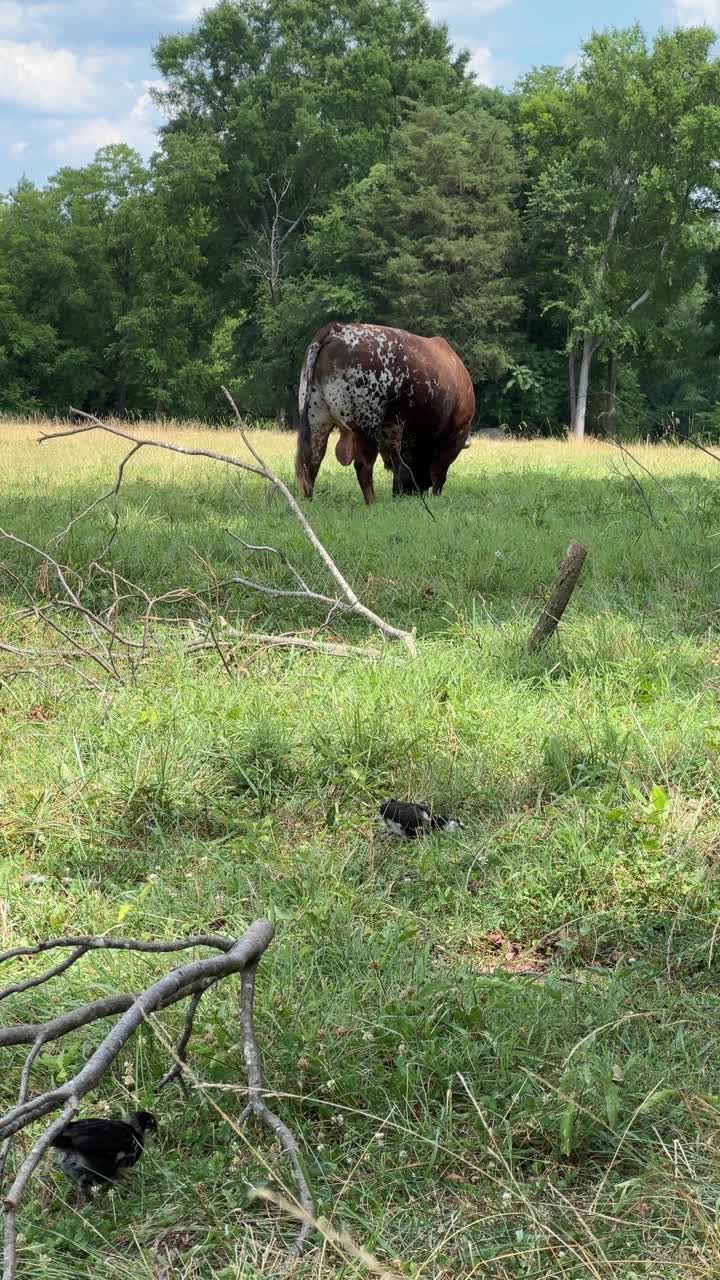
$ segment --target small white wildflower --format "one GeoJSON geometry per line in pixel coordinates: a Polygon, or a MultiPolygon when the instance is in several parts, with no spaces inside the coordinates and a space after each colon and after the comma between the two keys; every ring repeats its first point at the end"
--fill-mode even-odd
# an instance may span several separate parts
{"type": "Polygon", "coordinates": [[[327,1091],[331,1091],[335,1090],[337,1081],[333,1078],[326,1081],[325,1086],[324,1086],[327,1091]]]}

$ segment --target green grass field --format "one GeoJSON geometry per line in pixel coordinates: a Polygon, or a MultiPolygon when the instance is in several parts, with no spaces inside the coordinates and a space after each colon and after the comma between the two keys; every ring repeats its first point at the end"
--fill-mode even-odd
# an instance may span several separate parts
{"type": "MultiPolygon", "coordinates": [[[[258,972],[257,1018],[267,1077],[281,1115],[300,1134],[320,1216],[347,1240],[336,1246],[319,1233],[294,1275],[343,1278],[367,1273],[351,1240],[399,1274],[417,1277],[561,1280],[720,1276],[720,1103],[719,1032],[720,668],[720,463],[694,450],[634,447],[651,477],[607,446],[477,443],[455,464],[432,519],[416,500],[391,501],[388,478],[378,473],[378,506],[366,510],[353,476],[328,460],[307,513],[364,602],[396,625],[417,628],[418,659],[390,646],[380,663],[242,647],[225,672],[214,651],[187,655],[186,607],[167,606],[166,638],[131,684],[96,691],[66,669],[0,653],[0,837],[3,946],[77,930],[169,938],[218,926],[234,937],[259,915],[274,919],[277,935],[258,972]],[[378,802],[389,794],[423,800],[464,817],[464,831],[413,845],[388,841],[372,821],[378,802]],[[526,638],[570,539],[587,545],[586,569],[557,636],[540,656],[527,657],[526,638]]],[[[48,1162],[20,1218],[22,1280],[225,1280],[277,1275],[294,1224],[251,1196],[254,1185],[287,1186],[283,1160],[255,1129],[238,1138],[229,1122],[242,1110],[244,1074],[232,982],[202,1003],[189,1060],[197,1083],[188,1102],[172,1088],[153,1097],[183,1018],[179,1008],[144,1030],[84,1114],[139,1104],[159,1112],[162,1138],[120,1188],[80,1210],[48,1162]]],[[[317,590],[329,583],[281,499],[231,468],[146,450],[130,464],[119,502],[119,530],[105,562],[152,594],[240,574],[291,586],[277,557],[249,555],[225,533],[284,548],[317,590]]],[[[0,424],[1,527],[42,547],[113,481],[121,446],[95,434],[38,448],[32,425],[0,424]]],[[[34,1021],[101,992],[147,985],[166,961],[100,955],[3,1006],[7,1021],[34,1021]]],[[[27,597],[49,590],[37,556],[4,542],[0,583],[0,639],[16,645],[54,644],[21,613],[27,597]]],[[[214,604],[227,622],[265,632],[316,628],[324,618],[315,608],[223,587],[214,604]]],[[[112,502],[80,522],[52,553],[80,571],[104,550],[113,527],[112,502]]],[[[103,1036],[101,1024],[40,1053],[33,1088],[66,1080],[103,1036]]],[[[292,475],[292,439],[263,432],[254,437],[284,477],[292,475]]],[[[173,439],[239,453],[233,432],[175,432],[173,439]]],[[[14,1102],[23,1052],[2,1050],[2,1103],[14,1102]]],[[[361,621],[333,618],[329,635],[356,644],[376,643],[361,621]]]]}

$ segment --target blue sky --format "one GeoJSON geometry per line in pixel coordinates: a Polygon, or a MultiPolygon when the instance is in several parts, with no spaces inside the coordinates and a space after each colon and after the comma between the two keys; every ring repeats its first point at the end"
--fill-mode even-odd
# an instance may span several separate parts
{"type": "MultiPolygon", "coordinates": [[[[157,79],[151,50],[160,33],[188,29],[209,0],[0,0],[0,190],[6,190],[24,174],[40,182],[63,164],[82,164],[90,159],[99,146],[125,140],[146,155],[151,151],[158,119],[147,91],[157,79]]],[[[659,27],[704,22],[720,28],[720,0],[630,0],[587,0],[583,5],[574,0],[428,0],[432,17],[447,21],[453,40],[473,51],[473,67],[486,83],[509,85],[529,67],[542,63],[568,64],[592,28],[640,21],[650,34],[659,27]]]]}

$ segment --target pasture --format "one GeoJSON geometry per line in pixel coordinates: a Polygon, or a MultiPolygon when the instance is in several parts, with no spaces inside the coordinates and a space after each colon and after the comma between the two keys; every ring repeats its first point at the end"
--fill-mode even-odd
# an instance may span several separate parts
{"type": "MultiPolygon", "coordinates": [[[[366,1274],[352,1240],[397,1275],[437,1279],[632,1280],[636,1277],[716,1277],[720,1270],[720,1078],[718,1069],[720,646],[720,463],[696,450],[632,446],[649,475],[609,446],[476,442],[452,468],[441,500],[391,502],[389,477],[377,468],[378,506],[366,510],[354,475],[327,458],[306,514],[364,603],[399,627],[417,627],[418,659],[389,645],[381,663],[242,647],[222,666],[215,651],[188,654],[182,610],[167,605],[167,637],[132,683],[96,691],[67,670],[0,652],[0,876],[2,945],[82,930],[168,938],[215,928],[235,937],[260,914],[274,919],[277,935],[259,970],[256,1022],[277,1109],[300,1135],[320,1215],[344,1241],[316,1240],[293,1274],[308,1279],[366,1274]],[[464,817],[463,832],[412,844],[388,841],[372,818],[385,796],[411,797],[464,817]],[[556,638],[530,659],[525,641],[567,544],[577,538],[589,551],[583,575],[556,638]]],[[[206,996],[191,1045],[192,1093],[152,1093],[183,1020],[179,1008],[143,1030],[85,1114],[135,1101],[158,1112],[162,1135],[121,1188],[78,1210],[49,1162],[21,1216],[21,1274],[29,1280],[227,1280],[279,1274],[287,1219],[251,1196],[252,1186],[283,1187],[283,1162],[257,1130],[233,1134],[245,1082],[231,988],[206,996]]],[[[258,481],[221,465],[146,450],[130,463],[118,503],[119,529],[104,563],[154,595],[241,575],[289,584],[278,557],[250,555],[226,533],[284,549],[316,590],[328,588],[323,569],[283,503],[258,481]]],[[[42,548],[113,481],[122,446],[95,434],[37,447],[35,424],[0,423],[1,527],[42,548]]],[[[105,990],[134,989],[168,966],[151,958],[103,956],[5,1004],[6,1019],[29,1021],[105,990]]],[[[2,543],[0,639],[15,645],[49,643],[21,609],[46,588],[37,556],[2,543]]],[[[324,618],[315,608],[226,585],[210,592],[218,618],[266,633],[317,627],[324,618]]],[[[112,502],[78,523],[52,553],[81,572],[109,543],[112,502]]],[[[40,1052],[34,1087],[65,1080],[101,1036],[100,1026],[40,1052]]],[[[293,437],[259,431],[253,438],[284,479],[292,475],[293,437]]],[[[232,453],[242,449],[234,432],[171,430],[167,438],[232,453]]],[[[14,1100],[22,1052],[2,1050],[2,1103],[14,1100]]],[[[355,644],[375,642],[359,619],[331,618],[330,634],[355,644]]]]}

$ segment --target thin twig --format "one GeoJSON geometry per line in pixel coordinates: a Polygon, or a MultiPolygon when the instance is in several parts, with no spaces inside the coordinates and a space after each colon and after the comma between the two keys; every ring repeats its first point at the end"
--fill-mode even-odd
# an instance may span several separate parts
{"type": "MultiPolygon", "coordinates": [[[[26,1057],[22,1072],[18,1096],[18,1104],[22,1104],[26,1101],[29,1087],[30,1075],[33,1063],[46,1042],[46,1038],[41,1031],[34,1041],[26,1057]]],[[[12,1136],[4,1140],[0,1149],[0,1186],[4,1184],[5,1170],[8,1154],[12,1143],[12,1136]]]]}
{"type": "MultiPolygon", "coordinates": [[[[74,525],[91,513],[95,508],[111,498],[118,495],[122,483],[125,467],[134,455],[143,445],[135,443],[120,463],[115,485],[105,494],[98,498],[84,510],[72,519],[63,531],[55,536],[48,545],[54,546],[64,538],[72,529],[74,525]]],[[[110,547],[116,532],[119,519],[116,511],[115,516],[115,527],[106,551],[110,547]]]]}
{"type": "MultiPolygon", "coordinates": [[[[270,648],[293,648],[326,654],[335,657],[359,657],[377,661],[384,657],[379,651],[340,643],[318,641],[308,637],[289,635],[274,635],[251,632],[244,634],[233,632],[233,640],[228,642],[229,647],[270,648]]],[[[215,645],[200,640],[188,646],[187,653],[194,653],[206,650],[215,649],[215,645]]]]}
{"type": "Polygon", "coordinates": [[[284,483],[267,465],[252,444],[245,430],[245,426],[235,402],[227,387],[222,389],[232,408],[236,418],[241,439],[257,463],[261,474],[272,483],[276,490],[281,493],[297,520],[305,536],[314,548],[340,589],[341,593],[357,613],[375,626],[384,634],[403,642],[413,657],[417,654],[414,635],[389,624],[361,603],[359,599],[315,533],[289,489],[284,483]]]}
{"type": "Polygon", "coordinates": [[[300,1230],[290,1255],[292,1259],[299,1255],[312,1232],[316,1214],[312,1195],[301,1165],[299,1147],[293,1134],[280,1118],[268,1107],[264,1099],[265,1090],[262,1065],[262,1059],[255,1032],[253,1011],[256,969],[257,965],[249,965],[241,974],[240,1017],[243,1051],[247,1074],[250,1100],[241,1117],[242,1123],[252,1114],[273,1133],[289,1158],[296,1184],[298,1204],[303,1216],[300,1230]]]}
{"type": "Polygon", "coordinates": [[[52,968],[41,974],[5,988],[0,991],[0,1002],[11,996],[41,985],[67,970],[86,954],[87,948],[79,945],[71,954],[52,968]]]}
{"type": "Polygon", "coordinates": [[[93,415],[72,407],[68,411],[73,415],[82,418],[92,425],[76,427],[59,432],[45,432],[38,437],[38,443],[42,444],[80,434],[86,434],[98,429],[120,438],[125,439],[139,446],[157,448],[186,456],[203,457],[216,461],[220,461],[257,475],[264,475],[261,470],[235,457],[200,448],[191,448],[164,441],[148,438],[140,438],[111,424],[103,422],[93,415]]]}
{"type": "Polygon", "coordinates": [[[624,443],[613,437],[608,437],[609,441],[612,445],[620,450],[623,455],[627,455],[661,490],[670,500],[686,519],[688,518],[687,513],[681,504],[667,487],[646,467],[633,455],[624,443]]]}
{"type": "Polygon", "coordinates": [[[174,1079],[178,1079],[185,1092],[187,1088],[183,1077],[183,1070],[187,1060],[187,1048],[192,1032],[195,1017],[200,1002],[208,987],[204,986],[194,993],[189,1002],[185,1017],[183,1030],[175,1054],[176,1060],[159,1082],[157,1087],[158,1093],[174,1079]]]}

